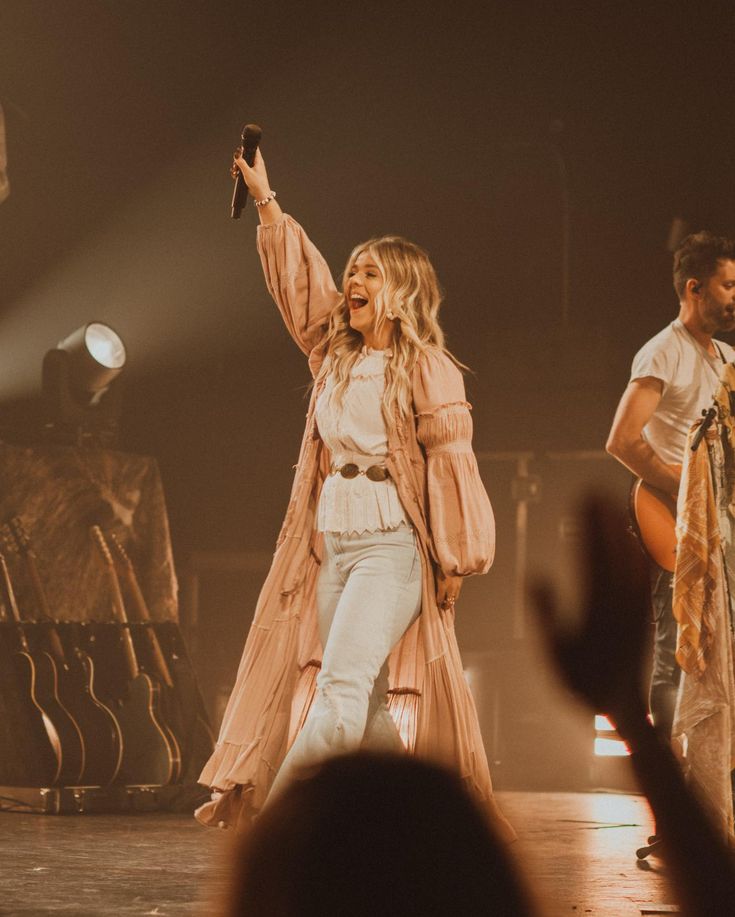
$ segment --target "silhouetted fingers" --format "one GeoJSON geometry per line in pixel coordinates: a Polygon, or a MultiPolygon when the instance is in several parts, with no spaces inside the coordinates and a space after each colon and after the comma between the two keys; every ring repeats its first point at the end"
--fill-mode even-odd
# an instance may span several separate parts
{"type": "Polygon", "coordinates": [[[593,492],[584,499],[581,512],[583,532],[582,574],[587,586],[588,612],[591,617],[614,614],[619,618],[629,620],[638,618],[642,608],[647,605],[647,573],[645,561],[630,533],[627,514],[618,502],[603,494],[593,492]]]}
{"type": "Polygon", "coordinates": [[[588,575],[595,578],[610,581],[625,563],[627,534],[627,519],[612,499],[603,494],[594,492],[585,496],[582,503],[581,512],[582,528],[584,533],[583,544],[583,562],[588,575]]]}
{"type": "Polygon", "coordinates": [[[559,620],[559,612],[556,594],[550,583],[546,580],[538,579],[532,583],[528,591],[542,637],[548,650],[557,657],[560,643],[559,620]]]}

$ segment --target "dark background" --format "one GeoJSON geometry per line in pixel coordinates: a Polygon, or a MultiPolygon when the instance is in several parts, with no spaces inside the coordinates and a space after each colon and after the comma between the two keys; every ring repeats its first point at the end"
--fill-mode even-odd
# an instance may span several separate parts
{"type": "MultiPolygon", "coordinates": [[[[254,243],[256,216],[250,207],[238,224],[229,220],[229,160],[244,120],[260,123],[271,182],[284,208],[303,223],[337,274],[354,243],[381,232],[400,232],[429,248],[447,293],[443,319],[452,351],[475,371],[467,379],[479,452],[601,450],[635,350],[676,314],[667,241],[672,220],[733,233],[732,158],[733,13],[726,5],[669,3],[421,3],[171,2],[167,0],[4,0],[0,6],[0,99],[6,111],[11,196],[0,208],[0,397],[7,410],[38,391],[42,353],[85,320],[106,320],[122,334],[130,354],[121,447],[158,457],[168,498],[175,555],[183,571],[199,551],[250,556],[251,573],[211,577],[202,587],[202,667],[212,692],[227,690],[263,572],[257,565],[271,552],[285,504],[306,406],[307,367],[286,335],[265,290],[254,243]],[[562,210],[565,192],[570,206],[568,321],[562,315],[562,210]]],[[[511,640],[514,551],[513,461],[482,461],[482,472],[499,516],[497,571],[468,585],[458,628],[465,652],[493,654],[511,640]]],[[[531,509],[530,564],[556,566],[568,498],[587,480],[603,480],[624,495],[627,479],[611,460],[537,460],[531,467],[542,476],[543,500],[531,509]]]]}

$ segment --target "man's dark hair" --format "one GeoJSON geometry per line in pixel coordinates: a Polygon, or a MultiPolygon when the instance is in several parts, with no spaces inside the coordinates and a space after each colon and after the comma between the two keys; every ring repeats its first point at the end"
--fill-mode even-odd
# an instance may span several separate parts
{"type": "Polygon", "coordinates": [[[717,235],[708,231],[702,231],[689,235],[685,238],[674,253],[673,274],[674,287],[680,300],[683,298],[687,281],[694,278],[701,283],[705,281],[715,273],[721,260],[735,260],[735,240],[717,235]]]}

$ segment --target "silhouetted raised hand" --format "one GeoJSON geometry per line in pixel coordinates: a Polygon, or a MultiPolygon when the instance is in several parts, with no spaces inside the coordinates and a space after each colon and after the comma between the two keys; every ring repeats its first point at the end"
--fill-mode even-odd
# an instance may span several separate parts
{"type": "Polygon", "coordinates": [[[626,518],[610,500],[598,495],[585,498],[581,511],[580,577],[584,586],[579,618],[574,625],[563,623],[555,590],[549,582],[538,582],[532,590],[537,615],[545,643],[563,679],[576,695],[598,712],[609,714],[616,721],[645,716],[643,680],[643,661],[646,645],[646,629],[649,616],[648,577],[645,559],[629,532],[626,518]]]}
{"type": "Polygon", "coordinates": [[[584,590],[579,620],[571,629],[564,625],[553,586],[547,583],[536,584],[532,591],[543,637],[562,678],[575,694],[596,710],[609,715],[630,747],[632,767],[653,811],[662,845],[661,851],[671,871],[682,909],[690,917],[715,917],[731,913],[735,899],[735,865],[724,839],[719,835],[687,783],[669,745],[661,739],[648,720],[643,699],[642,664],[645,649],[649,599],[645,561],[627,529],[625,517],[607,498],[592,495],[584,501],[581,513],[582,533],[580,552],[584,590]]]}

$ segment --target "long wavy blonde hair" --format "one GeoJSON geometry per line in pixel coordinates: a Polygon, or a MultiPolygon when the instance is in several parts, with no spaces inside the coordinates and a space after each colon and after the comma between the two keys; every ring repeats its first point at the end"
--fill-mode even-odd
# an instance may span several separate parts
{"type": "MultiPolygon", "coordinates": [[[[360,253],[368,253],[373,259],[383,275],[383,286],[375,297],[376,329],[380,330],[389,319],[387,313],[393,314],[394,334],[390,347],[392,353],[386,368],[386,384],[383,399],[383,414],[389,424],[394,425],[396,408],[400,418],[406,419],[413,414],[411,376],[420,353],[432,346],[446,352],[444,334],[438,322],[438,315],[443,297],[434,268],[425,249],[399,236],[388,235],[371,239],[355,247],[348,260],[343,274],[342,295],[330,316],[327,334],[324,343],[326,358],[316,379],[317,383],[330,372],[335,374],[334,400],[340,405],[349,384],[351,370],[357,360],[364,342],[361,334],[350,327],[350,311],[343,292],[353,266],[360,253]]],[[[449,354],[456,364],[461,365],[449,354]]]]}

